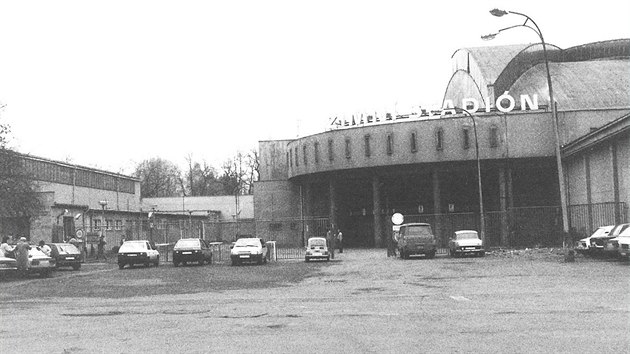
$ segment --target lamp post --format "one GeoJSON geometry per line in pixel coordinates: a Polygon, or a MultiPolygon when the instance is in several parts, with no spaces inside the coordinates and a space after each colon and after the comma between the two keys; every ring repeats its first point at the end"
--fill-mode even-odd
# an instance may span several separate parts
{"type": "MultiPolygon", "coordinates": [[[[558,176],[558,183],[560,191],[560,199],[562,216],[562,220],[564,235],[568,233],[569,229],[568,220],[568,214],[566,200],[566,195],[564,179],[564,175],[561,157],[559,129],[557,110],[554,99],[551,76],[549,66],[549,62],[544,38],[537,24],[528,16],[522,13],[497,9],[495,8],[489,12],[494,16],[499,17],[510,14],[522,16],[526,19],[523,24],[511,26],[501,29],[498,32],[480,37],[485,40],[490,40],[495,38],[500,32],[518,27],[525,27],[531,29],[539,36],[543,49],[543,55],[545,64],[549,97],[549,103],[552,109],[552,117],[555,140],[555,151],[558,176]],[[527,23],[530,22],[535,27],[532,27],[527,23]]],[[[563,247],[566,248],[567,246],[563,238],[563,247]]]]}
{"type": "Polygon", "coordinates": [[[461,112],[465,113],[471,120],[473,125],[473,129],[475,140],[475,147],[477,170],[478,192],[479,203],[480,225],[480,236],[485,248],[485,217],[483,201],[482,184],[479,149],[476,121],[473,115],[467,110],[459,107],[455,107],[454,109],[461,112]]]}

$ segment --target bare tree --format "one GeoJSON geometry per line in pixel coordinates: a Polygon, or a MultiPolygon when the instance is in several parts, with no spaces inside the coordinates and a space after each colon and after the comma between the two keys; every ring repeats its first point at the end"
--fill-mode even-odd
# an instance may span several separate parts
{"type": "Polygon", "coordinates": [[[141,180],[141,195],[143,198],[148,197],[170,197],[179,196],[181,192],[185,192],[182,188],[184,183],[182,178],[180,169],[170,161],[160,158],[151,158],[140,163],[136,168],[134,176],[141,180]]]}

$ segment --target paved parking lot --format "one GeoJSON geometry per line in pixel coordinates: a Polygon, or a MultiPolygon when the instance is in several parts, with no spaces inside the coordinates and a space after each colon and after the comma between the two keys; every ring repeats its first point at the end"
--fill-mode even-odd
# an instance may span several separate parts
{"type": "Polygon", "coordinates": [[[385,250],[347,250],[331,262],[306,263],[299,260],[237,267],[221,264],[176,268],[165,262],[158,267],[119,270],[114,263],[86,264],[79,272],[58,271],[53,278],[9,279],[0,280],[0,352],[42,352],[72,353],[105,352],[267,352],[282,353],[331,351],[336,352],[565,352],[628,352],[630,345],[630,264],[611,260],[594,260],[579,256],[576,263],[564,263],[561,255],[545,250],[494,253],[482,258],[450,258],[441,254],[434,259],[400,260],[386,257],[385,250]]]}

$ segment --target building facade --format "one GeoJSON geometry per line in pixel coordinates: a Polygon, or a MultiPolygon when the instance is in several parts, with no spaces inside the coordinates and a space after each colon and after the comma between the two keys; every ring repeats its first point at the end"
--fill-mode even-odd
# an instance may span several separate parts
{"type": "Polygon", "coordinates": [[[260,142],[260,181],[255,185],[254,206],[257,233],[262,237],[300,246],[307,237],[324,235],[328,228],[342,229],[347,245],[372,247],[384,245],[391,232],[391,214],[401,212],[407,221],[430,222],[441,243],[445,245],[454,230],[470,228],[479,230],[483,217],[486,241],[489,246],[511,246],[561,243],[562,229],[558,172],[555,153],[556,142],[562,147],[563,179],[568,197],[569,223],[574,232],[589,233],[597,226],[626,220],[629,195],[627,115],[630,111],[630,41],[626,39],[588,44],[563,50],[552,46],[549,57],[559,124],[559,143],[555,138],[542,49],[540,44],[460,49],[452,56],[453,72],[444,94],[444,108],[460,107],[469,111],[444,109],[438,116],[424,111],[417,115],[370,117],[358,124],[343,123],[329,131],[296,139],[260,142]],[[480,199],[477,175],[481,175],[482,195],[480,199]],[[606,179],[592,178],[606,174],[606,179]]]}

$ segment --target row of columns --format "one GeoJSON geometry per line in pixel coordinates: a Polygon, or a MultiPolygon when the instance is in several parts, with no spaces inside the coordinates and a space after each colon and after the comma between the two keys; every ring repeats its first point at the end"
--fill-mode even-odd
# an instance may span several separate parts
{"type": "MultiPolygon", "coordinates": [[[[512,177],[510,168],[500,167],[498,171],[498,180],[499,202],[501,214],[501,245],[508,245],[508,240],[509,228],[507,214],[507,209],[513,206],[512,193],[512,177]]],[[[374,225],[372,237],[376,246],[384,246],[386,243],[386,235],[390,235],[390,230],[385,230],[386,221],[383,215],[378,211],[382,210],[382,187],[380,175],[375,174],[371,176],[371,182],[373,205],[373,225],[374,225]]],[[[442,230],[441,195],[440,170],[436,169],[431,172],[432,184],[433,204],[433,210],[439,211],[435,213],[435,219],[434,232],[439,235],[442,230]]],[[[338,228],[338,197],[337,184],[334,178],[328,178],[329,206],[329,218],[331,227],[338,228]]],[[[305,188],[304,197],[305,201],[304,212],[308,215],[310,211],[311,193],[311,188],[305,188]]]]}

